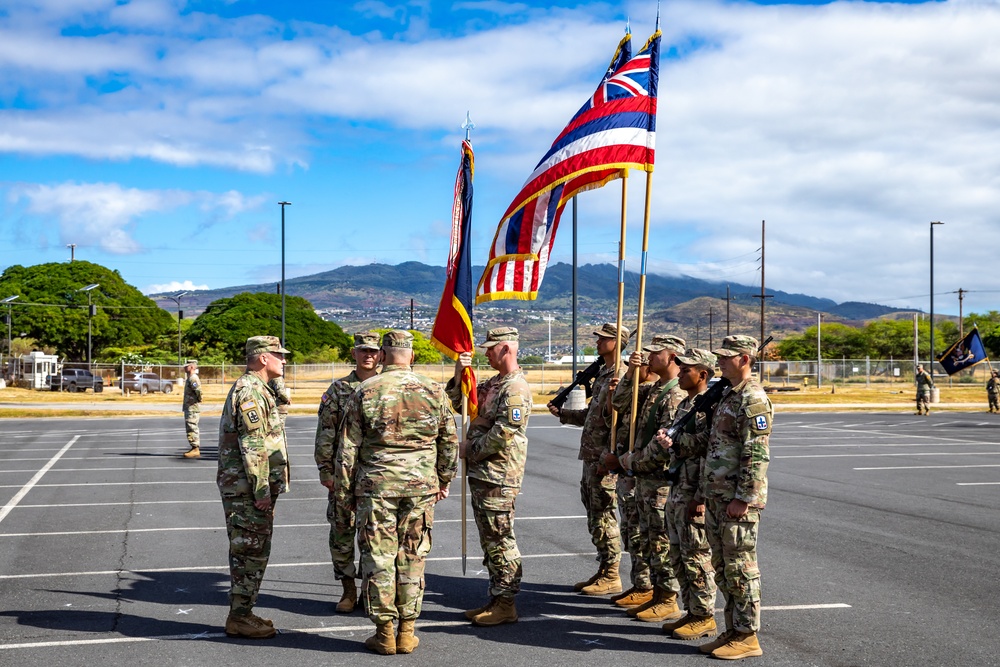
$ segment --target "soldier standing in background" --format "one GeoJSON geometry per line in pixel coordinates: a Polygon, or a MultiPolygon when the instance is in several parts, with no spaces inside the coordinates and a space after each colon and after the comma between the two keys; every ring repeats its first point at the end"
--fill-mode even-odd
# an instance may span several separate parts
{"type": "Polygon", "coordinates": [[[356,365],[350,374],[334,381],[322,395],[318,412],[318,423],[315,439],[314,456],[319,472],[320,483],[328,490],[327,520],[330,524],[329,547],[336,580],[341,581],[343,589],[341,598],[336,606],[337,613],[351,613],[357,605],[358,595],[356,583],[357,573],[355,562],[355,512],[346,505],[337,503],[333,495],[334,477],[334,466],[340,442],[340,428],[348,400],[356,388],[365,380],[376,375],[380,357],[379,334],[375,331],[362,331],[354,334],[354,346],[351,353],[356,365]]]}
{"type": "Polygon", "coordinates": [[[275,336],[249,337],[245,346],[247,370],[233,385],[224,404],[220,427],[217,483],[221,493],[229,541],[229,557],[231,584],[229,596],[230,610],[225,626],[226,635],[253,638],[269,638],[277,634],[271,622],[252,614],[269,557],[273,532],[274,508],[278,495],[289,490],[289,473],[285,437],[274,393],[268,382],[282,376],[287,352],[275,336]]]}
{"type": "MultiPolygon", "coordinates": [[[[485,606],[466,611],[464,616],[478,626],[491,626],[518,621],[515,602],[522,576],[522,563],[514,532],[515,502],[523,481],[527,452],[526,430],[533,401],[531,391],[517,360],[519,334],[515,327],[499,327],[489,331],[483,347],[489,363],[499,374],[477,385],[478,415],[472,420],[466,440],[461,443],[461,456],[467,460],[473,512],[490,578],[489,589],[490,601],[485,606]]],[[[455,411],[460,411],[462,403],[461,378],[463,369],[472,364],[472,353],[462,353],[456,362],[454,377],[448,382],[447,391],[455,411]]]]}
{"type": "Polygon", "coordinates": [[[989,407],[989,413],[1000,412],[1000,380],[997,375],[996,371],[991,370],[991,376],[986,385],[988,397],[989,407]]]}
{"type": "Polygon", "coordinates": [[[631,333],[623,326],[620,333],[614,324],[607,323],[595,330],[597,351],[604,361],[604,366],[594,380],[591,402],[584,410],[567,410],[558,408],[550,403],[548,407],[551,413],[560,418],[560,423],[583,426],[579,458],[582,462],[581,497],[586,511],[588,528],[597,551],[598,571],[588,579],[575,584],[573,589],[588,595],[604,595],[622,592],[619,568],[621,555],[620,532],[616,514],[617,500],[616,496],[617,474],[609,472],[600,462],[602,454],[610,449],[611,415],[608,384],[614,375],[616,349],[624,349],[631,333]]]}
{"type": "Polygon", "coordinates": [[[772,428],[773,408],[762,387],[751,377],[758,347],[757,340],[748,336],[727,336],[715,351],[722,376],[732,383],[717,406],[712,420],[704,468],[703,486],[706,508],[706,532],[710,542],[716,583],[725,598],[725,615],[726,631],[715,640],[700,647],[701,652],[723,659],[737,659],[763,655],[757,635],[760,629],[760,573],[757,558],[757,538],[759,521],[767,499],[767,472],[769,461],[769,435],[772,428]]]}
{"type": "Polygon", "coordinates": [[[930,374],[924,370],[922,364],[916,367],[915,379],[916,385],[916,402],[917,410],[916,415],[922,414],[929,415],[929,405],[931,400],[934,383],[930,374]]]}
{"type": "Polygon", "coordinates": [[[367,613],[376,626],[376,633],[364,642],[367,649],[382,655],[409,654],[420,644],[414,633],[414,622],[420,613],[425,584],[423,571],[430,548],[435,503],[448,496],[448,486],[456,474],[458,446],[454,419],[447,396],[439,384],[411,370],[413,335],[406,331],[388,331],[382,341],[383,372],[362,382],[348,400],[335,467],[334,497],[339,504],[356,507],[362,573],[366,588],[365,603],[367,613]],[[394,635],[394,623],[400,621],[398,637],[394,635]]]}
{"type": "Polygon", "coordinates": [[[190,450],[182,455],[186,458],[200,458],[200,435],[199,431],[200,405],[202,401],[202,393],[200,381],[198,374],[198,361],[189,358],[185,364],[184,369],[187,375],[185,382],[182,406],[184,415],[186,434],[190,450]]]}

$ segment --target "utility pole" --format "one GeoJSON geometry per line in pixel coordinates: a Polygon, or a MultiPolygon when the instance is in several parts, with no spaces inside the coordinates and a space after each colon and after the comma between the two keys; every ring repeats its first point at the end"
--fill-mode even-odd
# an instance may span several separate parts
{"type": "Polygon", "coordinates": [[[71,257],[70,261],[71,263],[75,261],[75,248],[77,244],[67,244],[66,248],[67,247],[70,248],[71,252],[71,257]]]}
{"type": "Polygon", "coordinates": [[[543,318],[548,324],[548,351],[546,359],[547,362],[551,362],[552,358],[551,337],[551,326],[552,322],[555,318],[550,314],[543,318]]]}
{"type": "Polygon", "coordinates": [[[410,330],[415,330],[414,313],[414,300],[412,297],[410,300],[410,330]]]}
{"type": "Polygon", "coordinates": [[[7,351],[8,357],[12,357],[12,310],[13,306],[12,302],[20,297],[20,295],[14,295],[6,298],[1,301],[0,302],[8,305],[7,323],[8,327],[7,346],[7,351]]]}
{"type": "MultiPolygon", "coordinates": [[[[765,292],[765,221],[762,219],[761,228],[761,291],[760,295],[754,295],[754,298],[760,298],[760,340],[762,343],[765,339],[765,302],[766,298],[772,298],[773,295],[767,295],[765,292]]],[[[763,350],[761,354],[763,357],[763,350]]]]}
{"type": "Polygon", "coordinates": [[[286,303],[285,294],[286,290],[285,283],[285,207],[292,204],[286,201],[282,201],[278,203],[281,207],[281,343],[282,347],[286,347],[286,339],[285,335],[286,331],[286,303]]]}
{"type": "Polygon", "coordinates": [[[88,344],[87,357],[88,369],[92,369],[92,319],[96,313],[96,309],[92,302],[92,290],[96,289],[100,284],[92,284],[78,290],[76,291],[82,291],[87,293],[88,299],[88,344]]]}
{"type": "Polygon", "coordinates": [[[709,316],[709,350],[714,349],[713,330],[714,307],[710,305],[709,316]]]}
{"type": "Polygon", "coordinates": [[[934,340],[935,336],[934,327],[934,231],[934,225],[942,225],[943,223],[939,221],[932,221],[930,224],[930,357],[928,370],[932,379],[934,374],[935,348],[934,340]]]}
{"type": "Polygon", "coordinates": [[[731,285],[727,284],[726,307],[726,332],[727,338],[730,334],[730,302],[731,304],[730,286],[731,285]]]}
{"type": "Polygon", "coordinates": [[[177,306],[178,318],[178,366],[182,365],[182,340],[181,321],[183,318],[183,312],[181,309],[181,299],[190,292],[186,291],[182,291],[173,296],[167,298],[175,302],[177,306]]]}
{"type": "Polygon", "coordinates": [[[960,287],[958,291],[959,303],[959,323],[960,333],[959,340],[964,339],[964,330],[963,307],[963,301],[964,293],[968,292],[960,287]]]}

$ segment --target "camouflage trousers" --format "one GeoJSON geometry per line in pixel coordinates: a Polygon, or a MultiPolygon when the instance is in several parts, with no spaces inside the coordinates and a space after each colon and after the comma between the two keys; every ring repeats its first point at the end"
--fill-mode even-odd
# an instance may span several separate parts
{"type": "Polygon", "coordinates": [[[663,480],[638,478],[636,484],[636,501],[638,506],[641,553],[649,565],[651,579],[654,587],[679,594],[680,586],[671,561],[671,548],[668,529],[667,500],[670,489],[663,480]]]}
{"type": "Polygon", "coordinates": [[[716,590],[711,548],[706,534],[704,514],[694,519],[688,518],[688,499],[671,497],[667,506],[671,561],[674,571],[677,575],[681,590],[681,597],[685,607],[689,613],[699,616],[710,616],[714,614],[716,590]]]}
{"type": "Polygon", "coordinates": [[[727,628],[743,632],[757,632],[760,628],[760,574],[758,566],[756,549],[760,511],[752,508],[741,520],[730,519],[725,512],[729,501],[710,499],[706,501],[706,531],[712,551],[712,562],[715,572],[715,582],[725,599],[725,612],[727,628]]]}
{"type": "Polygon", "coordinates": [[[188,442],[191,448],[200,447],[199,425],[200,415],[200,408],[196,405],[192,405],[184,408],[184,417],[186,434],[188,442]]]}
{"type": "Polygon", "coordinates": [[[222,497],[229,543],[229,561],[231,580],[229,599],[231,612],[237,615],[248,615],[256,603],[270,553],[274,518],[274,506],[278,496],[272,495],[271,509],[264,511],[257,509],[251,496],[222,497]]]}
{"type": "Polygon", "coordinates": [[[470,478],[469,483],[472,501],[472,507],[484,556],[483,563],[489,571],[489,595],[493,597],[512,597],[519,592],[522,575],[522,562],[514,531],[515,500],[520,489],[496,485],[470,478]]]}
{"type": "Polygon", "coordinates": [[[1000,395],[996,394],[988,394],[989,410],[1000,410],[1000,395]]]}
{"type": "Polygon", "coordinates": [[[617,474],[598,475],[596,462],[584,461],[582,466],[581,497],[586,512],[588,528],[593,543],[597,549],[597,559],[600,563],[608,565],[619,562],[621,555],[620,532],[616,514],[617,500],[616,496],[617,474]]]}
{"type": "Polygon", "coordinates": [[[630,578],[632,587],[642,590],[648,590],[652,588],[649,564],[642,556],[639,526],[638,506],[636,501],[635,478],[619,475],[617,483],[617,495],[620,530],[624,550],[629,553],[631,564],[630,578]]]}
{"type": "Polygon", "coordinates": [[[924,411],[929,411],[931,396],[931,391],[918,391],[916,397],[916,403],[917,411],[920,412],[922,407],[924,411]]]}
{"type": "Polygon", "coordinates": [[[354,511],[335,503],[333,492],[328,493],[328,504],[326,516],[330,525],[329,542],[329,547],[336,579],[357,578],[357,570],[355,564],[356,517],[354,511]]]}
{"type": "Polygon", "coordinates": [[[425,584],[424,577],[425,560],[431,549],[435,495],[411,497],[359,497],[357,503],[357,519],[361,570],[364,582],[366,612],[374,623],[381,624],[398,619],[413,620],[420,615],[425,584]]]}

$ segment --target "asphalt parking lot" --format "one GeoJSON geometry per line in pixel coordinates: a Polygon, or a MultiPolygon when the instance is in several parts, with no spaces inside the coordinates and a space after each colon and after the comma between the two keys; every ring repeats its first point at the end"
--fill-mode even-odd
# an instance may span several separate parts
{"type": "MultiPolygon", "coordinates": [[[[257,612],[273,619],[282,634],[270,641],[232,640],[223,635],[228,581],[224,521],[214,479],[216,418],[203,418],[203,460],[190,462],[178,456],[186,447],[181,417],[2,420],[0,430],[0,664],[248,665],[383,664],[459,665],[705,664],[694,645],[667,639],[657,625],[632,621],[602,600],[573,594],[570,586],[596,568],[579,498],[578,429],[562,427],[546,414],[531,420],[528,473],[518,504],[517,538],[525,558],[519,624],[494,628],[472,628],[459,613],[484,601],[486,580],[470,511],[468,574],[461,574],[460,506],[458,490],[437,508],[424,609],[416,628],[423,641],[413,656],[380,657],[367,653],[361,644],[373,626],[360,612],[338,616],[331,609],[339,594],[326,547],[325,491],[318,483],[311,455],[315,418],[289,417],[289,449],[293,467],[293,491],[278,502],[275,542],[257,612]]],[[[769,502],[759,534],[763,597],[762,665],[999,665],[1000,573],[1000,415],[949,413],[920,417],[891,414],[781,414],[774,421],[769,502]]]]}

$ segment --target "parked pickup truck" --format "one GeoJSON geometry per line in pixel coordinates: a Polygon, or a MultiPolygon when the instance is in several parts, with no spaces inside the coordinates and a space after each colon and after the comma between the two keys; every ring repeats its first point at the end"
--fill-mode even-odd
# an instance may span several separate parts
{"type": "Polygon", "coordinates": [[[174,389],[174,380],[162,379],[154,373],[141,373],[131,372],[124,374],[123,378],[119,381],[119,385],[123,392],[127,391],[140,393],[142,395],[152,392],[162,392],[166,394],[172,393],[174,389]]]}
{"type": "Polygon", "coordinates": [[[88,389],[92,389],[96,393],[101,393],[104,387],[103,380],[100,376],[93,375],[91,371],[84,369],[68,369],[64,368],[59,374],[49,376],[49,386],[52,391],[84,392],[88,389]]]}

